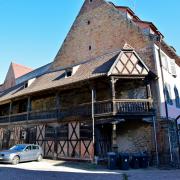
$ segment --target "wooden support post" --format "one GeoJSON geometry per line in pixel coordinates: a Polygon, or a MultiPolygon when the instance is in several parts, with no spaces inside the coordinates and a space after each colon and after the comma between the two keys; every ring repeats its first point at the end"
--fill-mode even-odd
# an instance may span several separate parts
{"type": "Polygon", "coordinates": [[[12,108],[12,101],[10,102],[9,111],[9,125],[11,121],[12,108]]]}
{"type": "Polygon", "coordinates": [[[29,119],[29,114],[31,110],[31,99],[29,95],[27,102],[27,122],[29,119]]]}
{"type": "Polygon", "coordinates": [[[111,77],[111,88],[112,102],[112,111],[114,116],[116,112],[116,106],[115,102],[116,96],[115,85],[116,81],[114,77],[111,77]]]}
{"type": "Polygon", "coordinates": [[[147,87],[147,95],[149,102],[149,109],[152,109],[153,107],[153,102],[152,97],[151,88],[150,84],[147,84],[146,89],[147,87]]]}
{"type": "Polygon", "coordinates": [[[60,98],[59,93],[56,93],[56,102],[57,116],[57,121],[60,117],[60,98]]]}
{"type": "Polygon", "coordinates": [[[152,98],[152,96],[150,84],[148,84],[147,87],[147,92],[148,98],[152,98]]]}
{"type": "Polygon", "coordinates": [[[112,124],[112,151],[114,152],[118,152],[117,138],[117,123],[116,122],[112,124]]]}

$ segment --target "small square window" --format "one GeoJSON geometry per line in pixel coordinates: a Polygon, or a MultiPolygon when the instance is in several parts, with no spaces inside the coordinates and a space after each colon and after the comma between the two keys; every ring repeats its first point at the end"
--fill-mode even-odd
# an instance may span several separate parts
{"type": "Polygon", "coordinates": [[[68,77],[72,76],[72,68],[66,69],[66,73],[65,71],[66,77],[68,77]]]}

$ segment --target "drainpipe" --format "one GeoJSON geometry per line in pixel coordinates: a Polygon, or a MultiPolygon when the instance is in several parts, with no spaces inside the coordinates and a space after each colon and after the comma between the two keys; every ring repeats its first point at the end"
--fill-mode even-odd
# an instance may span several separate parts
{"type": "Polygon", "coordinates": [[[158,147],[157,138],[156,125],[156,117],[157,116],[153,115],[153,126],[154,134],[155,148],[156,152],[156,156],[157,168],[159,165],[159,158],[158,147]]]}
{"type": "MultiPolygon", "coordinates": [[[[95,91],[93,87],[91,91],[92,93],[92,124],[93,138],[93,148],[95,152],[95,118],[94,114],[95,114],[94,110],[95,110],[94,106],[95,96],[95,91]]],[[[94,160],[94,156],[93,154],[93,158],[94,160]]]]}
{"type": "Polygon", "coordinates": [[[165,90],[165,85],[164,76],[162,63],[161,52],[161,45],[162,37],[160,36],[159,46],[158,53],[159,57],[160,65],[162,80],[163,88],[163,92],[165,103],[165,107],[166,119],[168,122],[168,136],[169,146],[170,150],[169,148],[170,153],[169,151],[170,154],[171,162],[173,161],[172,153],[172,149],[171,140],[169,126],[169,118],[168,107],[166,97],[164,90],[165,90]]]}
{"type": "Polygon", "coordinates": [[[179,132],[178,123],[178,119],[180,119],[180,116],[178,116],[175,121],[176,125],[176,134],[177,138],[178,152],[179,157],[178,160],[179,162],[177,163],[180,163],[180,145],[179,132]]]}

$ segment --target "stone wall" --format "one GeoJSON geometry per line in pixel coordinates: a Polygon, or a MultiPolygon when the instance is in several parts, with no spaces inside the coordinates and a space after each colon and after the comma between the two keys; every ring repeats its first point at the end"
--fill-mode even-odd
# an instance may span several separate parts
{"type": "Polygon", "coordinates": [[[99,56],[122,48],[126,42],[135,48],[135,49],[142,59],[151,70],[155,70],[153,59],[153,47],[149,39],[144,37],[140,29],[127,19],[123,15],[123,14],[112,5],[108,3],[103,0],[95,0],[91,3],[87,0],[86,1],[65,40],[54,61],[52,68],[55,69],[59,67],[71,65],[80,62],[94,58],[99,56]]]}
{"type": "Polygon", "coordinates": [[[38,111],[36,110],[42,111],[51,110],[55,108],[56,108],[56,100],[55,96],[48,96],[50,97],[46,97],[37,99],[33,99],[31,102],[31,110],[34,111],[38,111]]]}
{"type": "Polygon", "coordinates": [[[140,121],[131,119],[133,120],[125,122],[122,123],[117,126],[117,138],[118,150],[119,152],[130,153],[136,153],[145,152],[145,151],[150,153],[153,149],[153,145],[152,138],[153,136],[152,131],[152,127],[150,124],[140,121]]]}

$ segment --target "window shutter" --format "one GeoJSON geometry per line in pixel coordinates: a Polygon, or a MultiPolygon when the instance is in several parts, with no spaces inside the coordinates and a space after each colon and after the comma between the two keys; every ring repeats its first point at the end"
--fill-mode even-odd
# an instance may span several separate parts
{"type": "Polygon", "coordinates": [[[169,67],[170,73],[174,76],[176,76],[177,75],[176,70],[176,64],[174,59],[169,59],[169,67]]]}
{"type": "Polygon", "coordinates": [[[168,71],[168,60],[166,56],[162,53],[161,52],[162,65],[164,68],[165,69],[168,71]]]}

